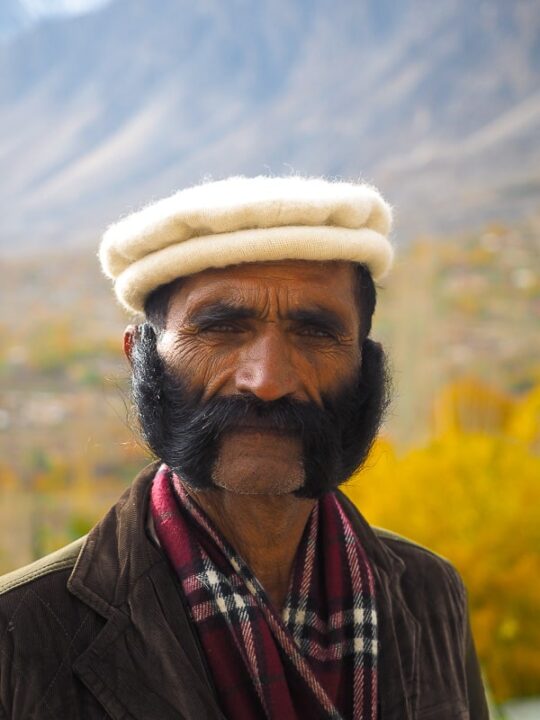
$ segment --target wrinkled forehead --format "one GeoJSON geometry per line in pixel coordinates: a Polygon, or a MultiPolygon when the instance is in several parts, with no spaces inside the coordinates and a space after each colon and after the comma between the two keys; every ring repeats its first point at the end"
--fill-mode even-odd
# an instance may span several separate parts
{"type": "Polygon", "coordinates": [[[327,305],[346,314],[355,311],[354,296],[354,264],[346,261],[311,261],[296,260],[240,264],[223,268],[214,268],[179,279],[171,294],[168,313],[186,310],[196,305],[222,300],[239,304],[255,305],[260,303],[279,302],[289,305],[327,305]]]}

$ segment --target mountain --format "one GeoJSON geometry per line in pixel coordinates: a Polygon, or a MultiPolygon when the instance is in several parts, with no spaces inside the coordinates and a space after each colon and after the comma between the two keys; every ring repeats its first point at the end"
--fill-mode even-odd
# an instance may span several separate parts
{"type": "Polygon", "coordinates": [[[367,179],[377,184],[396,207],[398,237],[452,230],[494,219],[511,220],[539,208],[540,184],[540,6],[537,0],[447,0],[436,3],[425,0],[368,0],[352,3],[348,0],[201,0],[195,4],[184,0],[116,0],[83,16],[48,18],[0,44],[0,161],[2,165],[0,250],[9,252],[96,242],[103,225],[147,201],[212,175],[302,172],[367,179]]]}

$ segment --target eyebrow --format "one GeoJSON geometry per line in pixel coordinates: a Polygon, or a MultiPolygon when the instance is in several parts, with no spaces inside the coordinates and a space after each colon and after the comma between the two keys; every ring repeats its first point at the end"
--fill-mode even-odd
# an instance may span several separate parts
{"type": "MultiPolygon", "coordinates": [[[[250,319],[255,319],[260,316],[256,309],[228,301],[217,301],[194,310],[188,314],[188,321],[203,326],[223,322],[229,322],[250,319]]],[[[299,324],[315,326],[322,329],[331,330],[339,334],[346,334],[347,330],[344,322],[337,312],[325,307],[317,305],[313,307],[299,308],[289,311],[286,315],[286,319],[299,324]]]]}
{"type": "Polygon", "coordinates": [[[196,309],[188,314],[188,321],[202,326],[204,325],[222,322],[256,318],[257,316],[255,309],[233,303],[226,301],[217,301],[196,309]]]}
{"type": "Polygon", "coordinates": [[[345,324],[340,316],[334,311],[324,307],[318,306],[312,308],[299,308],[286,314],[288,319],[299,324],[314,326],[322,329],[334,331],[338,334],[346,334],[347,330],[345,324]]]}

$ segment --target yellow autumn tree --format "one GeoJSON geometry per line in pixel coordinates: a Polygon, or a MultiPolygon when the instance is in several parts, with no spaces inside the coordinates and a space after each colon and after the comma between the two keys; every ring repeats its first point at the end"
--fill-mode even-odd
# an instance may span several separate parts
{"type": "Polygon", "coordinates": [[[537,617],[540,604],[540,459],[538,452],[538,426],[535,421],[540,413],[540,389],[536,389],[517,402],[470,379],[445,389],[438,401],[435,416],[438,431],[429,443],[399,455],[388,440],[378,440],[364,469],[354,476],[344,489],[371,522],[401,533],[450,559],[460,571],[468,587],[473,627],[479,655],[493,693],[497,700],[540,693],[540,624],[537,617]]]}

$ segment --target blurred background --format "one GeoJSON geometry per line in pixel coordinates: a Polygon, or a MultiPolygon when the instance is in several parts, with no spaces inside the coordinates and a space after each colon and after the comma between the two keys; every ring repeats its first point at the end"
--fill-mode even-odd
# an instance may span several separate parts
{"type": "Polygon", "coordinates": [[[380,289],[373,335],[386,346],[394,370],[394,399],[385,428],[366,465],[345,488],[370,521],[406,535],[451,559],[467,581],[477,647],[493,697],[493,717],[540,718],[540,580],[540,2],[536,0],[331,0],[2,0],[0,7],[0,499],[0,571],[9,571],[85,533],[115,500],[149,458],[130,425],[128,370],[121,353],[121,336],[127,320],[98,269],[96,253],[101,232],[110,221],[187,184],[231,174],[310,174],[374,182],[395,207],[396,268],[380,289]]]}

